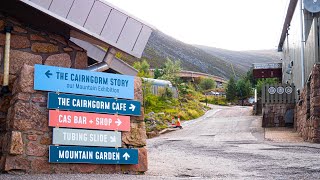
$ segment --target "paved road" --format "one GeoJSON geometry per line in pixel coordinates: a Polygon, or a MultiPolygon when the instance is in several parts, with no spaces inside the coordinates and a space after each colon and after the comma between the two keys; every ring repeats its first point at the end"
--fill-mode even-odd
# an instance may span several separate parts
{"type": "Polygon", "coordinates": [[[46,175],[26,176],[20,177],[7,175],[0,178],[15,179],[91,179],[103,179],[107,178],[112,179],[320,179],[320,145],[307,143],[276,143],[264,140],[264,131],[261,127],[261,121],[260,117],[251,116],[251,108],[247,107],[228,107],[214,106],[212,110],[207,112],[203,117],[183,124],[184,128],[180,130],[162,135],[159,137],[148,140],[149,169],[145,175],[138,176],[126,175],[46,175]]]}
{"type": "Polygon", "coordinates": [[[253,116],[251,116],[251,108],[247,107],[223,107],[215,106],[213,110],[209,111],[203,118],[190,122],[181,130],[170,133],[160,137],[149,140],[148,144],[150,168],[146,175],[173,177],[181,178],[186,177],[205,179],[320,179],[320,144],[299,143],[283,144],[264,141],[264,132],[261,126],[261,118],[253,116]]]}

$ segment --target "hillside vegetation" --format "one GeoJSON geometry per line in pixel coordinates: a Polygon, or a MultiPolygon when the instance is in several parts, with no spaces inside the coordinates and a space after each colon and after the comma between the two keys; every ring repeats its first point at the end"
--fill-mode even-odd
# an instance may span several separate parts
{"type": "MultiPolygon", "coordinates": [[[[164,64],[167,58],[168,58],[174,61],[180,60],[182,69],[205,73],[214,75],[228,79],[235,74],[232,69],[232,65],[236,75],[238,78],[246,73],[252,65],[252,63],[267,62],[276,62],[280,59],[275,51],[247,51],[243,52],[233,51],[203,46],[190,45],[177,40],[159,31],[155,30],[151,35],[142,56],[142,59],[146,59],[150,65],[150,68],[161,68],[164,64]]],[[[140,60],[129,55],[121,54],[120,58],[124,60],[131,65],[136,61],[140,60]]]]}
{"type": "MultiPolygon", "coordinates": [[[[181,66],[183,70],[189,70],[193,71],[206,73],[222,77],[228,79],[233,73],[232,68],[229,62],[220,59],[194,46],[186,44],[171,37],[159,31],[154,31],[150,37],[146,47],[143,53],[142,59],[146,59],[150,65],[151,68],[159,68],[163,66],[167,58],[168,58],[174,61],[181,60],[181,66]]],[[[137,59],[127,56],[122,55],[121,59],[123,59],[132,65],[137,59]]],[[[235,66],[234,69],[237,76],[243,75],[247,71],[244,71],[235,66]]]]}

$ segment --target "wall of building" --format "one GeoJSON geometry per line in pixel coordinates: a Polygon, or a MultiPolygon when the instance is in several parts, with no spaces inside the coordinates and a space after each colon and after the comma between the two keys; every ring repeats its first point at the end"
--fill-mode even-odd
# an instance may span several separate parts
{"type": "Polygon", "coordinates": [[[305,54],[304,58],[305,58],[304,62],[305,70],[305,81],[307,80],[312,70],[313,66],[318,60],[318,34],[317,25],[318,27],[318,22],[317,18],[314,18],[310,15],[309,14],[305,15],[306,18],[305,23],[310,25],[307,26],[306,24],[305,29],[305,36],[306,40],[305,47],[305,54]]]}
{"type": "Polygon", "coordinates": [[[283,48],[283,83],[294,83],[297,89],[301,88],[301,72],[300,75],[301,69],[301,64],[300,66],[301,60],[300,52],[301,47],[300,34],[301,36],[300,25],[300,21],[299,6],[297,6],[294,13],[289,29],[286,40],[285,40],[283,48]],[[293,66],[291,70],[293,73],[288,75],[287,71],[289,70],[288,67],[291,61],[293,61],[293,66]]]}
{"type": "MultiPolygon", "coordinates": [[[[301,37],[300,14],[300,9],[299,5],[297,5],[288,31],[287,37],[284,43],[283,50],[283,83],[294,83],[297,89],[302,89],[302,76],[301,53],[301,37]],[[290,70],[293,72],[291,74],[287,74],[288,70],[290,70]],[[293,64],[292,68],[290,64],[293,64]],[[288,69],[290,65],[291,69],[288,69]]],[[[305,11],[303,17],[304,21],[303,23],[305,40],[304,47],[304,83],[307,80],[311,72],[313,66],[318,60],[318,30],[317,28],[318,24],[318,20],[309,13],[305,11]]]]}
{"type": "MultiPolygon", "coordinates": [[[[139,164],[133,165],[107,165],[85,164],[64,164],[48,163],[49,147],[52,143],[52,128],[48,126],[47,92],[33,90],[34,72],[34,64],[44,64],[54,66],[77,68],[81,69],[87,67],[87,55],[85,51],[74,44],[64,37],[56,34],[52,34],[43,30],[33,29],[11,18],[0,15],[0,30],[3,29],[5,24],[9,23],[13,24],[10,58],[10,88],[11,94],[0,97],[0,169],[6,172],[10,172],[14,171],[30,173],[96,173],[143,172],[147,170],[146,133],[143,114],[138,117],[131,117],[131,128],[130,132],[122,132],[122,147],[127,148],[138,148],[139,164]]],[[[135,100],[142,101],[141,79],[135,79],[135,100]]],[[[3,52],[5,40],[5,35],[0,33],[0,53],[1,69],[3,69],[3,52]]],[[[2,82],[3,71],[0,71],[0,86],[2,82]]]]}

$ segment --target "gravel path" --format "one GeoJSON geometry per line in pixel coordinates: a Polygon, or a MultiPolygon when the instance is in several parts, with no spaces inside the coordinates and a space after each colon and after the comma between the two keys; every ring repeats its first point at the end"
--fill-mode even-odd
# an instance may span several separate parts
{"type": "Polygon", "coordinates": [[[68,174],[58,175],[25,175],[21,176],[5,175],[0,175],[0,179],[109,179],[196,179],[320,179],[320,144],[300,143],[278,143],[264,140],[264,130],[261,126],[261,117],[251,116],[252,107],[229,107],[213,106],[213,109],[207,112],[202,118],[183,123],[183,129],[168,133],[156,138],[150,139],[147,141],[149,168],[145,175],[134,176],[132,175],[102,175],[80,174],[72,175],[68,174]]]}

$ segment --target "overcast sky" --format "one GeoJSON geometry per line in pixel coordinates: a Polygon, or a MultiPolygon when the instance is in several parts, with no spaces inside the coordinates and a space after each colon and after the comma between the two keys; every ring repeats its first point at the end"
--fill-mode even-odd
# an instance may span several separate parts
{"type": "Polygon", "coordinates": [[[122,9],[147,23],[152,25],[161,31],[177,39],[189,44],[196,44],[232,50],[247,50],[270,49],[276,49],[279,41],[281,30],[285,15],[287,0],[105,0],[108,2],[122,9]]]}

